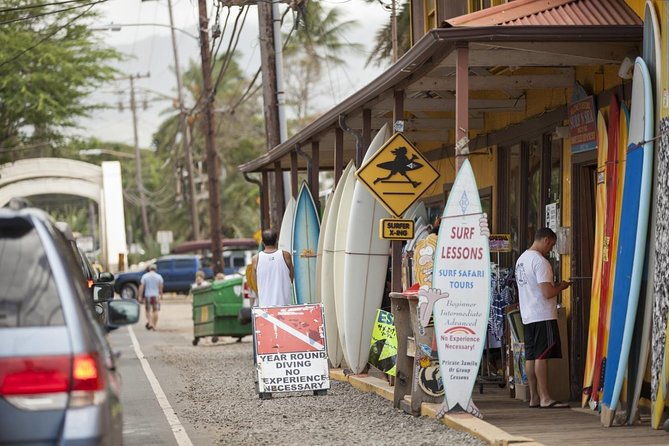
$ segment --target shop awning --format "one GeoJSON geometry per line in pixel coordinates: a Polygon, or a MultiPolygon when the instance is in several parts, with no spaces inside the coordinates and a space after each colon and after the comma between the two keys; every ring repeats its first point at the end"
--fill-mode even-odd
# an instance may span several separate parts
{"type": "MultiPolygon", "coordinates": [[[[442,144],[441,153],[454,126],[453,112],[455,105],[455,47],[467,44],[469,52],[469,130],[482,133],[486,128],[486,119],[495,113],[526,112],[528,90],[572,87],[575,81],[575,67],[617,65],[627,56],[639,54],[643,31],[641,22],[635,14],[622,22],[611,20],[615,24],[585,25],[567,25],[453,26],[431,30],[384,73],[266,154],[239,167],[242,172],[257,172],[274,169],[274,164],[278,162],[283,170],[290,170],[290,153],[298,148],[304,149],[315,140],[318,144],[320,170],[330,170],[334,164],[334,136],[341,116],[349,127],[360,132],[364,108],[371,111],[373,131],[392,119],[393,91],[405,90],[404,110],[407,114],[405,136],[420,147],[423,143],[442,144]],[[529,74],[523,67],[543,67],[540,73],[529,74]]],[[[354,158],[355,140],[351,134],[344,132],[344,160],[354,158]]],[[[597,0],[573,0],[567,3],[610,4],[597,0]]],[[[298,168],[306,169],[306,160],[298,156],[298,168]]],[[[529,3],[518,0],[512,3],[529,3]]]]}

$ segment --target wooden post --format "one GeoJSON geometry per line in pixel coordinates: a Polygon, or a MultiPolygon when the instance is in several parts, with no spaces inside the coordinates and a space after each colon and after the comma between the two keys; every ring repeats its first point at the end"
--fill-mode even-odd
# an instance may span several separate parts
{"type": "MultiPolygon", "coordinates": [[[[371,119],[372,121],[371,109],[363,109],[362,116],[362,143],[365,151],[368,149],[371,143],[371,119]]],[[[364,155],[364,153],[360,154],[361,155],[356,154],[356,162],[358,166],[361,166],[364,155]]]]}
{"type": "Polygon", "coordinates": [[[334,179],[335,185],[338,184],[342,174],[343,168],[343,131],[338,125],[335,129],[335,136],[334,159],[334,179]]]}
{"type": "Polygon", "coordinates": [[[294,150],[290,152],[291,170],[291,194],[293,198],[297,199],[298,189],[299,185],[298,184],[298,165],[297,154],[294,150]]]}
{"type": "Polygon", "coordinates": [[[468,146],[465,142],[468,137],[468,95],[469,91],[468,84],[468,71],[469,67],[468,62],[468,43],[458,43],[456,49],[456,110],[455,123],[456,175],[468,154],[468,146]]]}
{"type": "MultiPolygon", "coordinates": [[[[401,275],[402,253],[402,242],[398,240],[394,240],[391,242],[392,252],[392,271],[391,288],[393,292],[402,292],[401,275]]],[[[393,120],[393,124],[399,120],[404,120],[404,90],[395,90],[394,95],[393,120]]]]}
{"type": "Polygon", "coordinates": [[[407,342],[408,338],[412,333],[410,322],[410,314],[409,303],[406,297],[399,293],[391,293],[391,308],[396,328],[397,344],[396,378],[393,397],[393,407],[398,408],[406,395],[410,394],[413,380],[413,359],[407,355],[407,342]]]}
{"type": "Polygon", "coordinates": [[[316,206],[318,212],[320,210],[319,191],[319,141],[312,141],[311,146],[312,147],[311,154],[311,159],[312,165],[310,183],[310,190],[314,199],[316,206]]]}
{"type": "Polygon", "coordinates": [[[261,202],[261,229],[266,229],[270,227],[269,202],[269,172],[263,169],[262,174],[262,193],[260,198],[261,202]]]}
{"type": "Polygon", "coordinates": [[[285,203],[284,202],[284,193],[283,195],[284,188],[283,173],[280,161],[276,161],[274,164],[274,170],[273,174],[274,178],[274,187],[272,192],[274,199],[274,211],[272,217],[272,226],[278,230],[280,228],[283,216],[285,203]]]}

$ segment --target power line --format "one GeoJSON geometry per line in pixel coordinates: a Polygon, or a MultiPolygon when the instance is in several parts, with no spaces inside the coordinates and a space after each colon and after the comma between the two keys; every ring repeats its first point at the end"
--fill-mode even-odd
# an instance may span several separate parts
{"type": "MultiPolygon", "coordinates": [[[[23,55],[32,50],[50,38],[63,29],[67,27],[90,11],[95,4],[91,4],[88,8],[80,14],[69,21],[65,24],[59,27],[54,31],[38,41],[33,45],[19,52],[14,56],[7,60],[0,62],[0,68],[13,62],[23,55]]],[[[101,0],[102,2],[107,0],[101,0]]]]}
{"type": "Polygon", "coordinates": [[[93,6],[97,4],[103,3],[109,0],[99,0],[94,2],[70,7],[42,13],[21,17],[16,18],[0,22],[0,25],[10,24],[12,23],[31,20],[42,17],[52,15],[60,14],[68,11],[77,9],[88,6],[93,6]]]}
{"type": "Polygon", "coordinates": [[[80,3],[82,0],[63,0],[65,1],[51,2],[53,3],[32,4],[0,9],[0,13],[10,12],[17,11],[32,9],[40,8],[48,6],[57,6],[72,3],[80,3]]]}

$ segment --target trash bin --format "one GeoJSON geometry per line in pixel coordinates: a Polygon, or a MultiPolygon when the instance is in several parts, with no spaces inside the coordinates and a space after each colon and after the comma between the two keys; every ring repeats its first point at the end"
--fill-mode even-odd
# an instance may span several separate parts
{"type": "Polygon", "coordinates": [[[201,337],[212,336],[212,342],[217,342],[219,336],[237,337],[239,342],[243,337],[252,334],[252,324],[241,324],[238,319],[239,312],[243,305],[242,286],[242,276],[220,281],[215,281],[210,285],[193,289],[192,294],[194,334],[193,345],[197,345],[201,337]]]}

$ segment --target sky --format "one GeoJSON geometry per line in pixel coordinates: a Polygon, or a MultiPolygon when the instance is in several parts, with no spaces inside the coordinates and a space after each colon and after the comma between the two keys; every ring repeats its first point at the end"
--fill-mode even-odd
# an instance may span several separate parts
{"type": "MultiPolygon", "coordinates": [[[[136,100],[140,106],[137,114],[139,147],[149,149],[151,145],[151,137],[167,114],[174,112],[172,98],[176,98],[176,81],[170,33],[167,0],[110,0],[96,6],[101,18],[90,25],[101,41],[126,55],[127,59],[117,65],[126,79],[121,79],[100,89],[91,97],[91,101],[109,105],[113,108],[94,112],[91,117],[80,122],[81,129],[73,132],[82,137],[95,137],[101,140],[133,144],[132,115],[130,111],[130,86],[128,75],[150,76],[135,80],[136,100]],[[111,22],[122,27],[117,32],[105,29],[111,22]]],[[[323,91],[316,108],[322,112],[327,110],[355,92],[380,74],[385,67],[364,67],[365,60],[372,48],[375,34],[389,19],[389,14],[378,2],[369,4],[361,0],[320,0],[328,7],[338,7],[346,20],[358,20],[359,26],[346,36],[350,42],[364,44],[366,53],[353,56],[347,69],[337,69],[324,80],[323,91]]],[[[172,0],[178,52],[182,73],[191,61],[199,62],[199,48],[197,40],[193,37],[197,32],[197,0],[172,0]]],[[[240,40],[238,49],[241,53],[240,67],[252,76],[260,66],[260,52],[258,41],[257,8],[251,6],[240,40]]],[[[208,0],[208,11],[210,18],[214,10],[213,2],[208,0]]],[[[235,18],[238,8],[233,6],[231,17],[235,18]]]]}

